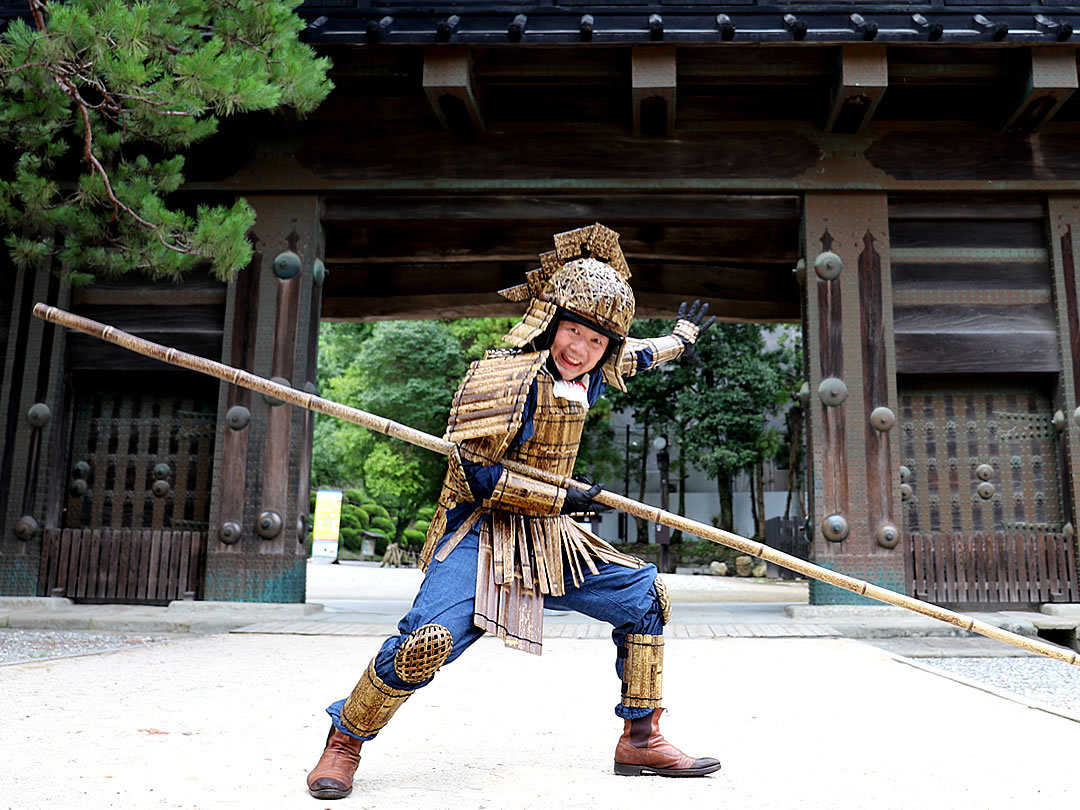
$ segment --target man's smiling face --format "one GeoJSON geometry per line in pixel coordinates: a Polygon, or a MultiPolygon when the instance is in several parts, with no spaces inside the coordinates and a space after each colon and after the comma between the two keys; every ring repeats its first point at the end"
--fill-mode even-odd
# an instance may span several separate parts
{"type": "Polygon", "coordinates": [[[572,380],[588,372],[592,371],[602,358],[608,346],[609,337],[587,326],[573,321],[564,320],[559,322],[550,351],[550,355],[563,380],[572,380]]]}

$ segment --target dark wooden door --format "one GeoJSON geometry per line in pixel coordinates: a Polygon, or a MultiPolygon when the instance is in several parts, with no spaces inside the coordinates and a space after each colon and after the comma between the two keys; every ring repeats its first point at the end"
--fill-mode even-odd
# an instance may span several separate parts
{"type": "Polygon", "coordinates": [[[1075,582],[1062,592],[1058,579],[1076,575],[1070,539],[1064,537],[1057,438],[1050,398],[1038,384],[988,378],[968,381],[955,377],[946,381],[900,381],[903,519],[908,551],[908,579],[916,596],[939,602],[1019,602],[1058,601],[1075,592],[1075,582]]]}
{"type": "Polygon", "coordinates": [[[902,462],[907,472],[903,516],[906,533],[971,533],[1028,531],[1061,532],[1063,527],[1056,431],[1053,424],[1053,410],[1049,396],[1037,388],[1008,380],[986,380],[958,384],[954,378],[946,382],[902,382],[900,387],[902,462]]]}
{"type": "Polygon", "coordinates": [[[47,539],[55,546],[42,555],[42,587],[50,592],[61,587],[65,595],[101,601],[152,602],[201,595],[200,569],[209,522],[210,488],[216,429],[216,384],[174,375],[126,374],[75,378],[67,488],[60,533],[47,539]],[[111,584],[121,576],[123,584],[111,584]]]}
{"type": "Polygon", "coordinates": [[[195,599],[201,596],[206,554],[206,534],[201,532],[112,529],[47,529],[44,533],[38,583],[40,596],[62,596],[85,602],[165,605],[174,600],[195,599]]]}

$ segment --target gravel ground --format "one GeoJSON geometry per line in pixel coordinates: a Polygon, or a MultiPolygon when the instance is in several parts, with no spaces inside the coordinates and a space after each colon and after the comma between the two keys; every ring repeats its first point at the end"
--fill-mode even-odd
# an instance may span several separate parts
{"type": "Polygon", "coordinates": [[[76,631],[0,630],[0,665],[54,658],[97,653],[136,646],[145,646],[171,640],[174,636],[166,634],[122,633],[114,632],[76,631]]]}
{"type": "Polygon", "coordinates": [[[1008,658],[962,658],[920,659],[920,663],[930,668],[971,680],[1042,703],[1052,708],[1080,716],[1080,667],[1072,666],[1052,659],[1037,657],[1012,657],[1008,658]]]}

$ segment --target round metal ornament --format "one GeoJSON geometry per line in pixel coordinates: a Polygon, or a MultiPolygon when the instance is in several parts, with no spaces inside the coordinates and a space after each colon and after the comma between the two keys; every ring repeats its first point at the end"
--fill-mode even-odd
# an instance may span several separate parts
{"type": "Polygon", "coordinates": [[[300,257],[295,253],[291,251],[285,251],[278,255],[273,262],[273,272],[279,279],[286,280],[292,279],[300,273],[302,265],[300,257]]]}
{"type": "Polygon", "coordinates": [[[848,390],[846,384],[838,378],[832,377],[825,379],[819,384],[818,395],[823,404],[829,407],[834,407],[843,403],[848,398],[848,390]]]}
{"type": "Polygon", "coordinates": [[[1065,429],[1067,424],[1067,420],[1062,410],[1058,410],[1053,414],[1052,423],[1056,431],[1061,434],[1065,429]]]}
{"type": "Polygon", "coordinates": [[[14,527],[14,532],[17,538],[23,541],[29,541],[38,533],[40,526],[34,517],[29,515],[24,515],[17,520],[14,527]]]}
{"type": "Polygon", "coordinates": [[[843,268],[843,261],[835,252],[827,251],[818,255],[814,260],[814,269],[819,278],[828,281],[836,279],[840,274],[843,268]]]}
{"type": "Polygon", "coordinates": [[[831,542],[839,542],[845,540],[849,534],[850,530],[848,522],[841,514],[833,514],[828,516],[823,520],[821,529],[824,537],[831,542]]]}
{"type": "Polygon", "coordinates": [[[225,416],[225,422],[228,428],[234,431],[238,431],[247,427],[250,422],[251,416],[250,411],[245,407],[241,405],[235,405],[228,410],[225,416]]]}
{"type": "Polygon", "coordinates": [[[51,420],[51,411],[48,405],[42,402],[39,402],[32,405],[28,410],[27,415],[27,419],[31,426],[35,428],[42,428],[49,424],[51,420]]]}
{"type": "Polygon", "coordinates": [[[271,539],[277,536],[282,531],[283,523],[281,515],[270,509],[259,514],[256,523],[256,532],[262,539],[271,539]]]}
{"type": "Polygon", "coordinates": [[[874,409],[870,416],[870,422],[872,427],[879,432],[886,432],[892,429],[895,424],[896,418],[892,410],[885,406],[881,406],[874,409]]]}
{"type": "Polygon", "coordinates": [[[220,526],[218,536],[220,541],[228,545],[234,544],[240,540],[242,531],[240,524],[233,521],[227,521],[220,526]]]}
{"type": "Polygon", "coordinates": [[[880,526],[875,534],[875,539],[878,545],[884,548],[889,549],[896,547],[899,542],[900,537],[900,533],[896,526],[887,523],[880,526]]]}

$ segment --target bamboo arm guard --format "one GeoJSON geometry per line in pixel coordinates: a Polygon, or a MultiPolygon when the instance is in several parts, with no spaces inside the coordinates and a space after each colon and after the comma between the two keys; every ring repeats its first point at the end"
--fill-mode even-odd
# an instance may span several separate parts
{"type": "Polygon", "coordinates": [[[624,377],[631,377],[643,372],[651,370],[662,364],[679,358],[685,350],[686,343],[676,335],[672,334],[644,340],[630,338],[626,340],[620,362],[620,371],[624,377]],[[644,350],[648,350],[648,355],[641,356],[644,350]]]}
{"type": "Polygon", "coordinates": [[[483,501],[484,506],[524,515],[555,515],[561,512],[566,493],[564,488],[538,481],[504,469],[490,497],[483,501]]]}

